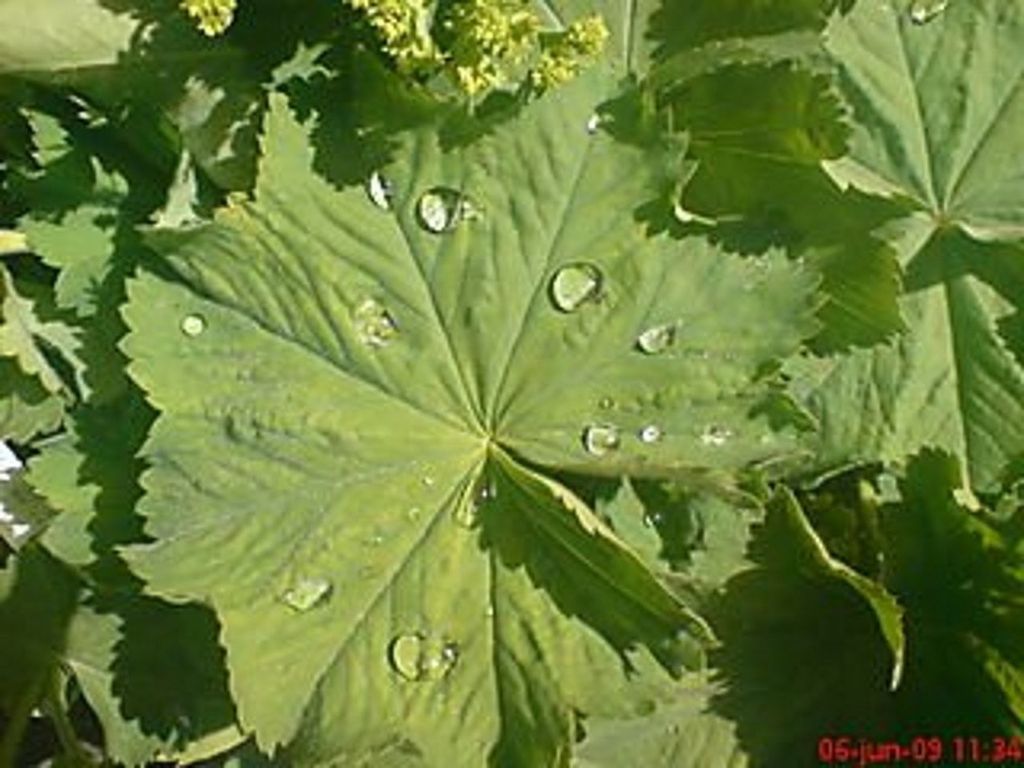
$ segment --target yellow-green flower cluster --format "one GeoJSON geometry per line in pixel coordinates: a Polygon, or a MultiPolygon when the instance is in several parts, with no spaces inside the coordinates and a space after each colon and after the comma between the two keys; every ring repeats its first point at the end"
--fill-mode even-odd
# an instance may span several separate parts
{"type": "Polygon", "coordinates": [[[430,34],[430,14],[426,0],[346,0],[351,7],[363,12],[370,25],[380,38],[385,52],[394,59],[399,68],[408,71],[439,63],[442,58],[430,34]]]}
{"type": "Polygon", "coordinates": [[[181,0],[181,7],[188,15],[195,20],[200,30],[206,35],[211,37],[221,34],[229,27],[233,20],[236,7],[236,0],[181,0]]]}
{"type": "Polygon", "coordinates": [[[602,18],[595,14],[577,21],[570,25],[567,29],[544,46],[537,64],[531,73],[531,80],[536,87],[543,89],[558,86],[576,77],[584,67],[592,62],[603,48],[609,34],[602,18]]]}
{"type": "Polygon", "coordinates": [[[497,2],[493,0],[466,0],[454,6],[444,25],[452,36],[452,44],[448,54],[449,64],[459,88],[471,96],[502,84],[510,78],[513,70],[535,46],[539,27],[539,19],[520,2],[497,2]]]}

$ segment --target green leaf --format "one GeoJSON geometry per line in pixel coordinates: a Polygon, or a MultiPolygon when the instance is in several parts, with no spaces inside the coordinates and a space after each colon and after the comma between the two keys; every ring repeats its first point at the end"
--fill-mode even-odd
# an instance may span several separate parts
{"type": "Polygon", "coordinates": [[[92,602],[100,604],[80,607],[70,624],[63,661],[74,675],[103,729],[106,754],[129,767],[144,765],[155,759],[172,760],[187,752],[199,757],[226,750],[245,739],[234,724],[234,712],[226,690],[226,678],[221,652],[216,643],[216,624],[209,612],[194,606],[171,606],[149,598],[121,596],[92,602]]]}
{"type": "Polygon", "coordinates": [[[586,735],[574,751],[574,764],[582,768],[619,768],[623,766],[643,766],[653,768],[701,768],[708,766],[727,768],[745,768],[750,762],[736,735],[734,723],[710,710],[709,705],[716,691],[715,685],[690,685],[681,688],[671,703],[658,707],[655,711],[628,718],[588,718],[585,724],[586,735]]]}
{"type": "Polygon", "coordinates": [[[902,676],[906,652],[906,641],[903,623],[903,609],[894,597],[879,583],[863,575],[830,554],[825,544],[805,516],[798,501],[789,489],[782,487],[769,509],[768,525],[777,529],[777,534],[788,538],[792,556],[798,567],[814,575],[837,579],[857,592],[871,608],[877,619],[880,631],[892,655],[890,688],[897,689],[902,676]]]}
{"type": "Polygon", "coordinates": [[[68,624],[76,607],[79,585],[69,572],[37,547],[29,546],[12,558],[0,572],[0,642],[4,651],[0,656],[0,707],[9,719],[0,738],[0,763],[14,766],[21,736],[33,710],[50,690],[60,657],[65,647],[68,624]]]}
{"type": "Polygon", "coordinates": [[[115,65],[120,55],[127,51],[139,23],[132,15],[115,13],[99,0],[44,0],[40,2],[24,2],[20,0],[4,0],[0,5],[0,27],[6,30],[0,45],[0,75],[30,75],[40,73],[59,73],[71,75],[98,67],[115,65]],[[76,29],[75,35],[67,34],[66,29],[76,29]],[[60,19],[61,24],[54,24],[54,19],[60,19]]]}
{"type": "Polygon", "coordinates": [[[33,301],[19,294],[12,276],[5,267],[0,266],[0,287],[3,291],[0,306],[0,357],[12,358],[23,373],[36,378],[49,394],[59,395],[69,402],[85,387],[81,378],[82,366],[77,354],[79,343],[76,332],[72,327],[58,320],[45,320],[38,315],[33,301]]]}
{"type": "Polygon", "coordinates": [[[1020,42],[1024,33],[1024,5],[1017,0],[985,0],[943,3],[923,24],[914,20],[911,4],[896,0],[863,0],[846,18],[836,18],[828,32],[828,47],[840,68],[843,90],[856,118],[849,156],[832,166],[833,175],[842,182],[855,184],[870,192],[901,195],[932,218],[935,228],[956,227],[981,241],[1015,239],[1024,235],[1024,202],[1018,158],[1024,146],[1018,126],[1024,118],[1024,58],[1020,54],[1020,42]]]}
{"type": "Polygon", "coordinates": [[[920,216],[901,223],[889,233],[906,266],[906,296],[900,301],[907,332],[886,345],[870,350],[858,350],[848,357],[810,360],[791,366],[791,373],[807,388],[805,400],[822,425],[816,463],[821,471],[834,471],[864,460],[899,461],[924,446],[938,446],[964,457],[969,484],[983,491],[994,487],[1008,467],[1024,450],[1024,434],[1018,427],[1024,417],[1024,369],[1003,335],[1007,321],[1018,315],[1024,290],[1024,251],[1017,245],[980,244],[954,232],[930,237],[930,224],[920,216]]]}
{"type": "Polygon", "coordinates": [[[0,439],[24,443],[37,434],[51,432],[60,426],[64,413],[64,401],[58,396],[49,394],[38,379],[25,374],[14,359],[0,359],[0,439]]]}
{"type": "Polygon", "coordinates": [[[923,451],[910,462],[900,485],[902,503],[885,508],[883,522],[886,544],[887,586],[900,597],[907,610],[909,644],[918,650],[908,658],[908,683],[913,693],[930,700],[934,718],[947,729],[964,727],[963,713],[969,713],[976,730],[986,729],[1011,735],[1024,733],[1024,654],[1019,643],[1024,629],[1024,559],[1001,532],[964,507],[961,469],[956,458],[936,451],[923,451]]]}
{"type": "Polygon", "coordinates": [[[780,458],[797,448],[792,434],[777,434],[752,412],[773,388],[764,366],[795,349],[812,326],[814,280],[778,257],[756,268],[696,240],[647,239],[631,208],[661,187],[660,156],[587,132],[585,124],[609,88],[594,74],[538,103],[476,145],[446,154],[431,127],[405,137],[384,177],[391,185],[391,211],[376,207],[361,188],[336,190],[312,173],[308,137],[279,97],[271,100],[255,202],[235,201],[208,226],[151,236],[192,287],[144,277],[132,284],[126,314],[131,372],[161,413],[146,443],[143,511],[154,544],[129,549],[130,562],[152,592],[176,600],[203,599],[218,611],[241,722],[267,749],[301,734],[293,752],[299,765],[343,754],[351,762],[393,744],[405,744],[431,765],[479,765],[490,752],[513,766],[568,753],[572,709],[614,706],[618,698],[594,693],[625,686],[624,668],[644,664],[642,647],[665,664],[694,644],[700,625],[596,519],[547,475],[554,469],[601,475],[684,476],[695,467],[729,469],[780,458]],[[473,507],[490,499],[489,478],[497,483],[495,512],[473,507]],[[453,202],[464,214],[450,232],[443,230],[453,202]],[[654,422],[664,438],[645,442],[638,433],[654,422]],[[287,669],[270,691],[265,675],[287,669]],[[736,302],[748,282],[760,288],[736,302]]]}

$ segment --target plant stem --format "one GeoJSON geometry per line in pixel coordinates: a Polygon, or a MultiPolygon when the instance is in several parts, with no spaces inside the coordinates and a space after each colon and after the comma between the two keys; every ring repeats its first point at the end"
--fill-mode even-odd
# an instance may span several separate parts
{"type": "Polygon", "coordinates": [[[82,746],[67,713],[61,689],[62,678],[60,671],[56,670],[52,676],[44,703],[44,708],[47,714],[51,719],[63,750],[68,756],[72,757],[75,765],[90,766],[94,764],[82,746]]]}
{"type": "Polygon", "coordinates": [[[44,683],[42,676],[35,685],[31,686],[19,700],[11,712],[6,731],[0,738],[0,768],[10,768],[14,766],[23,737],[32,713],[44,683]]]}

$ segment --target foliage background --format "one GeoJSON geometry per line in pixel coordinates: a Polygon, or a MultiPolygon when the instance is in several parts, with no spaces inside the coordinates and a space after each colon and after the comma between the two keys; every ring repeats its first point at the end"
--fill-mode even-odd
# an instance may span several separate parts
{"type": "Polygon", "coordinates": [[[186,3],[109,0],[0,0],[0,438],[17,454],[0,460],[0,763],[414,766],[816,766],[818,738],[835,734],[880,741],[975,736],[992,749],[1024,736],[1024,274],[1022,181],[1024,3],[1019,0],[700,0],[362,5],[310,0],[186,3]],[[513,55],[489,11],[533,14],[513,55]],[[575,21],[601,17],[608,39],[570,45],[575,21]],[[418,21],[391,39],[379,20],[413,8],[418,21]],[[538,77],[546,51],[572,72],[564,83],[538,77]],[[460,7],[480,14],[454,30],[443,23],[460,7]]]}

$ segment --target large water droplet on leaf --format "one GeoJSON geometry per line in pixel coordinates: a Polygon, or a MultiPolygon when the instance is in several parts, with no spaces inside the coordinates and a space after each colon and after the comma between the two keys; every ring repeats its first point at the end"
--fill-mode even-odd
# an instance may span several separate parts
{"type": "Polygon", "coordinates": [[[607,455],[617,450],[620,444],[620,437],[618,428],[611,425],[590,425],[583,432],[583,444],[588,453],[598,457],[607,455]]]}
{"type": "Polygon", "coordinates": [[[368,298],[359,303],[352,312],[352,321],[359,340],[364,344],[371,347],[378,348],[385,346],[397,335],[398,331],[397,325],[393,318],[383,305],[374,299],[368,298]]]}
{"type": "Polygon", "coordinates": [[[655,355],[663,353],[672,346],[676,338],[676,324],[664,324],[648,328],[639,334],[636,341],[637,348],[646,354],[655,355]]]}
{"type": "Polygon", "coordinates": [[[393,191],[391,183],[378,172],[373,172],[367,181],[366,186],[366,191],[368,196],[371,201],[375,205],[383,210],[390,210],[391,208],[393,191]]]}
{"type": "Polygon", "coordinates": [[[457,643],[449,640],[432,638],[422,631],[400,635],[393,639],[388,648],[388,660],[391,667],[399,676],[408,681],[415,682],[440,679],[447,675],[457,664],[460,656],[460,649],[457,643]]]}
{"type": "Polygon", "coordinates": [[[450,232],[463,221],[477,218],[480,212],[464,194],[453,189],[445,187],[434,187],[421,195],[417,205],[417,217],[420,224],[427,230],[436,234],[450,232]]]}
{"type": "Polygon", "coordinates": [[[569,313],[575,311],[586,302],[595,300],[599,297],[602,284],[602,274],[595,265],[583,263],[574,263],[563,267],[559,269],[552,280],[550,294],[555,307],[563,312],[569,313]]]}
{"type": "Polygon", "coordinates": [[[723,447],[732,435],[732,431],[725,427],[718,425],[710,425],[701,433],[700,440],[703,445],[711,447],[723,447]]]}
{"type": "Polygon", "coordinates": [[[190,314],[182,319],[180,327],[182,332],[187,336],[192,337],[196,337],[203,333],[206,327],[205,319],[200,314],[190,314]]]}
{"type": "Polygon", "coordinates": [[[937,17],[946,10],[950,0],[913,0],[910,6],[909,15],[912,22],[919,25],[925,24],[937,17]]]}
{"type": "Polygon", "coordinates": [[[326,578],[304,578],[299,580],[294,584],[283,594],[281,599],[291,608],[299,612],[305,612],[317,606],[328,598],[332,590],[331,582],[326,578]]]}

